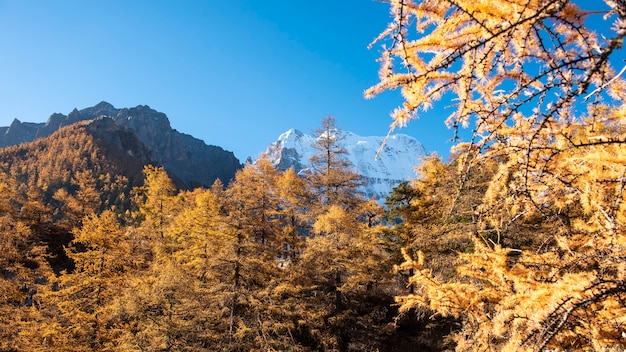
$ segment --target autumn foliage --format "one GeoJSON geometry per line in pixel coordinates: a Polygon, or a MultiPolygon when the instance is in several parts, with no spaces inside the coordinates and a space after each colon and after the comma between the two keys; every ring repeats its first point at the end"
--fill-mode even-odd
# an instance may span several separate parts
{"type": "Polygon", "coordinates": [[[0,150],[0,351],[396,351],[455,350],[459,351],[622,350],[626,347],[626,86],[621,71],[612,66],[626,36],[626,2],[609,0],[594,4],[561,0],[438,1],[390,0],[392,21],[375,42],[383,45],[379,83],[365,92],[368,97],[393,89],[401,90],[405,102],[392,113],[392,129],[403,126],[437,103],[450,108],[445,123],[454,130],[455,143],[448,161],[432,155],[424,159],[416,179],[399,184],[388,197],[385,208],[357,192],[362,181],[343,156],[342,133],[331,116],[321,121],[310,172],[279,171],[265,157],[244,166],[232,180],[217,181],[210,189],[180,190],[162,167],[154,165],[123,170],[98,140],[76,125],[65,127],[54,137],[0,150]]]}
{"type": "MultiPolygon", "coordinates": [[[[75,167],[66,176],[45,165],[31,147],[51,143],[48,139],[19,147],[31,156],[12,164],[7,150],[0,197],[2,237],[0,307],[0,350],[13,351],[213,351],[286,350],[299,351],[326,350],[384,350],[398,335],[393,327],[396,308],[391,305],[398,286],[393,277],[393,257],[389,245],[383,238],[383,210],[378,203],[363,198],[357,191],[358,179],[344,159],[340,132],[331,116],[324,120],[318,136],[318,171],[298,176],[293,170],[279,171],[266,158],[245,165],[227,185],[218,181],[210,189],[179,190],[162,167],[145,165],[142,184],[122,193],[128,203],[109,203],[112,188],[99,187],[99,182],[106,183],[98,145],[79,141],[87,136],[63,130],[67,138],[53,142],[82,144],[78,154],[91,154],[92,172],[75,167]],[[28,165],[34,176],[19,183],[21,165],[28,165]],[[42,188],[44,170],[51,172],[54,188],[42,188]],[[37,189],[49,196],[38,196],[37,189]]],[[[69,154],[65,163],[82,162],[69,154]]]]}
{"type": "MultiPolygon", "coordinates": [[[[428,258],[418,251],[404,250],[406,262],[399,269],[413,271],[409,282],[417,291],[397,298],[404,311],[420,308],[461,320],[461,329],[453,335],[457,350],[499,350],[594,349],[623,348],[625,341],[626,254],[624,186],[626,182],[624,93],[626,87],[620,73],[611,66],[613,56],[621,47],[626,31],[626,5],[621,1],[604,1],[602,10],[580,8],[591,3],[564,1],[430,1],[390,0],[394,20],[378,40],[387,43],[381,60],[380,83],[366,91],[369,96],[387,89],[401,88],[405,103],[393,112],[393,128],[405,124],[439,101],[450,100],[453,107],[445,123],[456,131],[471,126],[474,136],[456,145],[460,197],[470,177],[490,163],[497,162],[497,168],[472,216],[473,251],[461,252],[454,277],[440,276],[429,267],[428,258]]],[[[454,211],[459,197],[440,201],[454,211]]]]}

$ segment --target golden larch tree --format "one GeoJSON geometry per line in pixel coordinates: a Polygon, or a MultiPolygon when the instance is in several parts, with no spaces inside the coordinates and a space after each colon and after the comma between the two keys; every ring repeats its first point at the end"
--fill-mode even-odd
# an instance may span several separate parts
{"type": "Polygon", "coordinates": [[[400,88],[405,102],[392,113],[392,129],[404,125],[440,100],[451,100],[453,108],[444,122],[456,131],[470,125],[474,134],[469,140],[457,143],[455,150],[461,153],[459,165],[463,175],[487,159],[498,160],[499,166],[476,213],[478,227],[506,235],[520,224],[548,218],[551,226],[536,226],[535,235],[545,239],[539,247],[507,248],[496,240],[485,241],[476,235],[476,251],[462,255],[465,264],[456,267],[460,278],[441,281],[433,276],[422,260],[407,255],[403,269],[416,269],[411,283],[422,288],[418,293],[397,298],[404,309],[420,306],[462,319],[464,328],[456,336],[457,350],[507,349],[527,350],[623,347],[626,287],[625,280],[624,186],[626,182],[624,101],[626,89],[622,76],[611,65],[611,58],[621,48],[626,31],[626,2],[609,0],[602,2],[603,8],[585,9],[590,3],[556,0],[471,1],[391,0],[393,21],[377,40],[386,43],[381,60],[380,83],[365,92],[368,97],[386,90],[400,88]]]}
{"type": "Polygon", "coordinates": [[[319,213],[333,205],[345,207],[349,209],[354,207],[362,200],[362,196],[357,192],[357,187],[363,183],[361,176],[352,170],[353,165],[347,158],[348,151],[343,144],[346,137],[342,129],[338,127],[334,116],[329,116],[321,120],[321,125],[315,132],[315,141],[312,146],[317,152],[312,156],[310,161],[312,168],[307,176],[310,183],[309,187],[312,193],[314,207],[311,207],[311,214],[313,218],[319,213]]]}
{"type": "Polygon", "coordinates": [[[74,239],[66,251],[74,263],[74,268],[53,279],[56,289],[46,293],[42,306],[46,313],[54,317],[52,320],[49,344],[55,348],[72,351],[109,348],[115,339],[114,330],[109,327],[110,312],[109,307],[122,290],[131,273],[139,265],[134,261],[138,259],[131,251],[129,234],[112,211],[106,211],[99,215],[91,215],[84,218],[82,227],[74,231],[74,239]]]}

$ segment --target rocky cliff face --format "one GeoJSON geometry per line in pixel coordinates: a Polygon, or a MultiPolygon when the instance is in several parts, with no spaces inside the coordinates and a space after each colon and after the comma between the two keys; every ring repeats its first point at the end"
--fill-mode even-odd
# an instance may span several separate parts
{"type": "MultiPolygon", "coordinates": [[[[0,147],[31,141],[37,138],[49,136],[60,128],[80,121],[93,120],[104,117],[108,118],[116,125],[136,135],[138,139],[148,151],[153,161],[161,165],[173,176],[181,181],[186,187],[209,186],[218,178],[225,184],[234,177],[235,172],[242,166],[233,153],[216,146],[207,145],[202,141],[186,134],[181,133],[171,128],[170,123],[166,115],[152,109],[148,106],[118,109],[106,102],[101,102],[95,106],[81,110],[75,109],[67,115],[56,113],[50,116],[47,122],[42,124],[24,123],[16,120],[8,127],[0,128],[0,147]]],[[[107,124],[94,124],[98,126],[107,124]]]]}
{"type": "Polygon", "coordinates": [[[0,147],[18,144],[31,141],[36,138],[37,131],[45,124],[41,123],[24,123],[17,119],[14,119],[10,126],[6,127],[0,127],[0,147]]]}
{"type": "MultiPolygon", "coordinates": [[[[376,153],[382,144],[384,137],[373,136],[363,137],[350,132],[345,132],[345,138],[342,143],[348,152],[347,158],[352,164],[355,172],[365,178],[366,184],[360,191],[368,198],[372,197],[382,202],[392,189],[402,181],[416,177],[415,168],[421,163],[421,159],[427,154],[423,146],[415,138],[402,134],[391,135],[376,159],[376,153]]],[[[315,138],[292,128],[283,134],[266,149],[266,153],[275,166],[282,170],[293,167],[296,172],[305,172],[311,167],[310,158],[318,152],[311,146],[315,143],[315,138]]]]}

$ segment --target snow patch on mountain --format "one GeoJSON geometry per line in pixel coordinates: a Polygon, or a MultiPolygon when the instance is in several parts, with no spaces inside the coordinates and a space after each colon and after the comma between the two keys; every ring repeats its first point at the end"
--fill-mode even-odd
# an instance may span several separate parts
{"type": "MultiPolygon", "coordinates": [[[[402,181],[411,179],[417,176],[415,168],[419,166],[423,157],[427,155],[426,151],[421,143],[414,138],[404,134],[396,134],[390,135],[377,159],[376,154],[386,137],[378,136],[360,136],[351,132],[344,132],[344,138],[340,143],[348,152],[345,158],[352,163],[355,172],[363,177],[366,182],[365,186],[361,190],[366,197],[372,197],[380,201],[384,200],[392,189],[402,181]]],[[[278,140],[269,145],[265,152],[271,161],[278,169],[283,170],[293,167],[296,172],[303,172],[311,167],[310,158],[319,152],[311,146],[315,143],[315,137],[295,129],[291,129],[279,135],[278,140]]]]}

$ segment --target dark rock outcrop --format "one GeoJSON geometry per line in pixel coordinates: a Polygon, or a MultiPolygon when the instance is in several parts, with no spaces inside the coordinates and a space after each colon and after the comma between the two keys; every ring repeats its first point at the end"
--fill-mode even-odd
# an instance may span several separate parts
{"type": "Polygon", "coordinates": [[[18,144],[26,142],[31,141],[35,138],[38,131],[45,124],[39,123],[24,123],[15,118],[9,127],[4,127],[0,128],[0,147],[18,144]]]}

